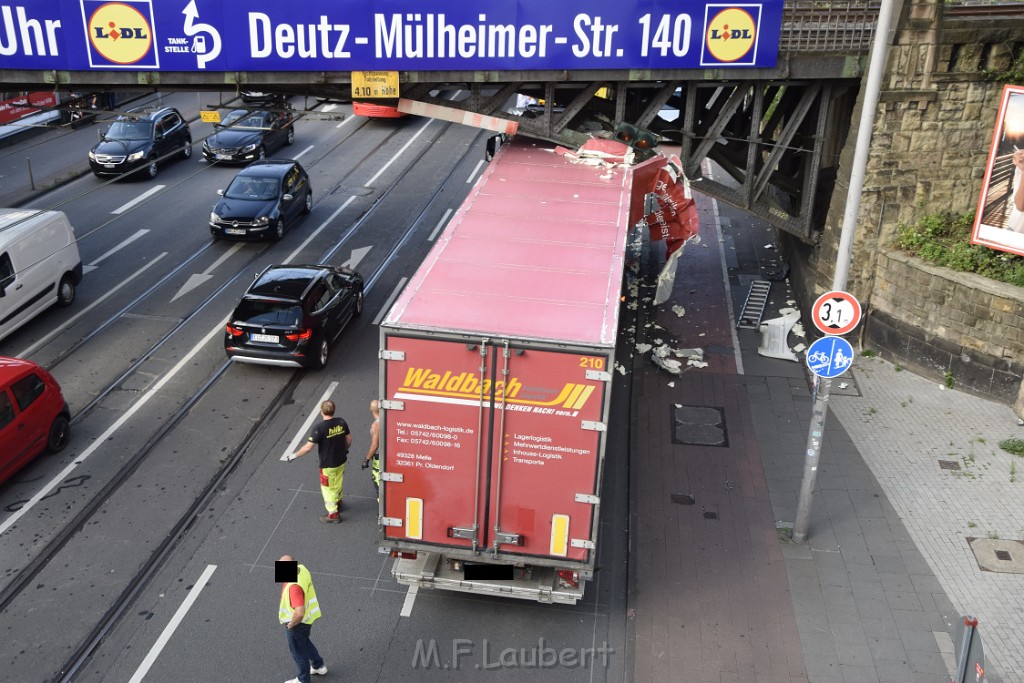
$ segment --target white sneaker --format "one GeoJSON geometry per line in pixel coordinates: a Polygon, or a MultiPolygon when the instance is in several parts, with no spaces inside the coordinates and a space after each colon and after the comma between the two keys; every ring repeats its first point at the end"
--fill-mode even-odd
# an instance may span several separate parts
{"type": "Polygon", "coordinates": [[[297,677],[284,682],[285,683],[300,683],[297,677]]]}
{"type": "Polygon", "coordinates": [[[314,675],[325,675],[328,671],[326,665],[323,665],[319,668],[315,668],[311,666],[310,669],[310,673],[314,675]]]}

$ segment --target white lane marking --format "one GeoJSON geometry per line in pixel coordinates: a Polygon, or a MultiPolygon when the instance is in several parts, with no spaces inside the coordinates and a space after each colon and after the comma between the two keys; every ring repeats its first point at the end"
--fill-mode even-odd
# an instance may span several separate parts
{"type": "Polygon", "coordinates": [[[170,301],[174,301],[186,293],[194,289],[213,277],[212,272],[218,268],[221,264],[242,248],[243,244],[237,241],[212,264],[201,273],[197,274],[191,274],[186,282],[178,291],[170,301]]]}
{"type": "Polygon", "coordinates": [[[301,483],[299,489],[295,490],[294,496],[281,514],[277,523],[265,542],[253,564],[250,567],[249,574],[253,571],[269,544],[276,534],[278,529],[297,498],[303,491],[301,483]]]}
{"type": "Polygon", "coordinates": [[[297,159],[301,157],[307,153],[308,152],[315,148],[315,145],[310,145],[296,155],[295,155],[291,158],[297,159]]]}
{"type": "Polygon", "coordinates": [[[18,357],[24,358],[28,357],[55,336],[64,332],[79,319],[113,295],[162,259],[169,253],[164,251],[151,261],[114,287],[101,297],[64,322],[61,326],[55,329],[32,345],[19,353],[14,354],[18,357]]]}
{"type": "Polygon", "coordinates": [[[465,182],[468,184],[473,183],[476,176],[478,172],[481,168],[486,162],[483,160],[479,160],[471,173],[465,182]]]}
{"type": "Polygon", "coordinates": [[[357,269],[358,265],[372,249],[372,247],[363,247],[361,248],[355,248],[351,250],[351,257],[340,265],[353,269],[357,269]]]}
{"type": "Polygon", "coordinates": [[[72,462],[46,484],[23,506],[0,524],[0,536],[4,533],[56,487],[66,480],[69,474],[97,450],[104,446],[108,446],[107,442],[115,432],[119,429],[161,390],[184,367],[189,364],[194,356],[217,335],[223,334],[223,328],[229,320],[229,315],[217,325],[156,383],[147,391],[86,449],[72,462]]]}
{"type": "Polygon", "coordinates": [[[428,119],[408,142],[399,150],[392,157],[377,173],[364,184],[364,186],[371,186],[405,151],[425,130],[433,121],[433,119],[428,119]]]}
{"type": "Polygon", "coordinates": [[[340,105],[332,103],[326,104],[322,106],[320,110],[325,113],[331,112],[339,108],[340,105]]]}
{"type": "Polygon", "coordinates": [[[313,422],[320,414],[320,405],[330,397],[338,385],[337,381],[330,383],[327,389],[316,404],[313,410],[307,418],[300,429],[291,442],[279,460],[285,461],[297,449],[299,441],[307,434],[313,422]]]}
{"type": "Polygon", "coordinates": [[[402,277],[382,307],[372,323],[374,326],[378,325],[392,304],[407,282],[408,278],[402,277]]]}
{"type": "Polygon", "coordinates": [[[410,617],[418,590],[418,586],[410,586],[406,595],[400,615],[402,617],[410,617]]]}
{"type": "Polygon", "coordinates": [[[314,231],[287,257],[285,263],[291,263],[302,250],[318,235],[351,203],[355,200],[355,196],[351,196],[337,209],[314,231]]]}
{"type": "Polygon", "coordinates": [[[178,609],[128,683],[140,683],[153,665],[165,646],[192,606],[216,569],[217,565],[208,565],[200,577],[178,609]]]}
{"type": "Polygon", "coordinates": [[[437,235],[445,224],[452,213],[454,209],[449,208],[445,212],[428,238],[428,242],[433,242],[437,235]]]}
{"type": "MultiPolygon", "coordinates": [[[[735,320],[728,269],[723,247],[723,238],[718,203],[716,199],[708,197],[712,205],[714,220],[715,234],[719,247],[720,262],[726,297],[727,310],[730,322],[735,320]]],[[[738,374],[743,376],[744,372],[741,349],[735,324],[731,324],[730,328],[734,352],[734,357],[738,374]]],[[[707,166],[708,178],[712,178],[710,165],[707,166]]]]}
{"type": "Polygon", "coordinates": [[[135,206],[166,187],[165,185],[156,185],[144,193],[113,211],[111,213],[115,215],[119,215],[126,212],[135,206]]]}
{"type": "Polygon", "coordinates": [[[353,120],[354,120],[352,116],[349,116],[336,125],[336,128],[340,128],[348,123],[353,120]]]}
{"type": "Polygon", "coordinates": [[[96,269],[99,263],[143,236],[150,231],[147,229],[141,229],[108,251],[97,258],[90,264],[83,268],[83,273],[88,273],[96,269]]]}

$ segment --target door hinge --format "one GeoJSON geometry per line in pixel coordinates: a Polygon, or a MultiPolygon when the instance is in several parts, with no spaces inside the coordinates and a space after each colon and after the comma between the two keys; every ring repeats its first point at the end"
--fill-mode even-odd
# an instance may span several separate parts
{"type": "Polygon", "coordinates": [[[405,351],[381,349],[379,352],[379,358],[383,360],[404,361],[405,359],[405,351]]]}
{"type": "Polygon", "coordinates": [[[571,546],[575,548],[583,548],[591,550],[595,549],[595,544],[593,541],[584,539],[571,539],[571,546]]]}
{"type": "Polygon", "coordinates": [[[581,503],[586,503],[596,505],[600,503],[600,498],[596,495],[581,493],[575,493],[575,501],[581,503]]]}
{"type": "Polygon", "coordinates": [[[607,432],[607,427],[605,423],[598,421],[594,421],[584,420],[581,424],[581,429],[602,432],[607,432]]]}
{"type": "Polygon", "coordinates": [[[403,520],[399,518],[387,517],[381,517],[380,520],[381,525],[389,527],[403,527],[403,520]]]}
{"type": "Polygon", "coordinates": [[[397,411],[404,410],[404,401],[390,400],[384,400],[379,402],[380,408],[386,410],[390,410],[397,411]]]}
{"type": "Polygon", "coordinates": [[[380,472],[380,478],[382,481],[395,482],[403,482],[404,478],[404,475],[400,473],[386,472],[380,472]]]}
{"type": "Polygon", "coordinates": [[[612,378],[611,373],[604,371],[590,369],[585,372],[586,379],[608,382],[610,382],[612,378]]]}

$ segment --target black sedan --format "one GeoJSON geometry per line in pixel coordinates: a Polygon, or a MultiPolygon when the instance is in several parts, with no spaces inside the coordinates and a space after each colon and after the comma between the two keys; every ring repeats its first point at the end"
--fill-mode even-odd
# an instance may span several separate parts
{"type": "Polygon", "coordinates": [[[267,154],[285,145],[293,144],[295,137],[294,114],[287,110],[277,110],[273,111],[237,109],[230,112],[215,127],[215,133],[206,139],[203,145],[202,153],[205,160],[212,163],[245,163],[265,159],[267,154]]]}
{"type": "Polygon", "coordinates": [[[265,160],[254,162],[238,173],[225,190],[217,190],[221,198],[213,207],[209,221],[210,230],[214,238],[229,237],[281,240],[287,226],[312,209],[312,193],[308,174],[298,162],[293,160],[265,160]]]}
{"type": "Polygon", "coordinates": [[[229,358],[234,361],[277,366],[322,368],[327,363],[330,347],[350,320],[362,313],[364,280],[361,275],[351,269],[327,265],[269,266],[257,276],[230,317],[225,333],[225,350],[229,358]]]}

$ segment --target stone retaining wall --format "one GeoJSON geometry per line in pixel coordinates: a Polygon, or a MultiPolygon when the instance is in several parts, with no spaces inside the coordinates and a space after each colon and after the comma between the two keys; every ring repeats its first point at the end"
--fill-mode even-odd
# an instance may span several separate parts
{"type": "Polygon", "coordinates": [[[940,382],[950,382],[957,388],[1010,404],[1020,401],[1020,385],[1024,377],[1024,289],[977,276],[930,265],[900,252],[883,249],[879,254],[876,280],[861,339],[862,347],[878,351],[886,358],[940,382]]]}

